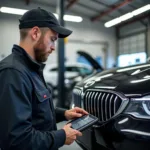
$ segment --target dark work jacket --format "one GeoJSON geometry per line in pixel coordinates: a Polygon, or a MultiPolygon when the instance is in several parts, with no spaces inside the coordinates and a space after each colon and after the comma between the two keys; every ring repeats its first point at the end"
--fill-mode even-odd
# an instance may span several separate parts
{"type": "Polygon", "coordinates": [[[0,147],[4,150],[56,150],[60,147],[64,145],[66,137],[64,129],[56,130],[56,121],[61,121],[65,119],[64,114],[65,110],[57,108],[55,110],[53,105],[50,92],[46,85],[45,81],[43,77],[43,65],[36,62],[32,60],[25,50],[15,44],[12,50],[12,54],[10,55],[0,62],[0,147]]]}

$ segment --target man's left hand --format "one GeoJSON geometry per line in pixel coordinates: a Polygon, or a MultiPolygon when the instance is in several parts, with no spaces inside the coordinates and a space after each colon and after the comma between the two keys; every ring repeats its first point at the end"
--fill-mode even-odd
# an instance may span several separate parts
{"type": "Polygon", "coordinates": [[[84,116],[82,115],[87,115],[88,113],[88,112],[81,108],[77,107],[74,108],[69,110],[66,110],[65,112],[65,116],[67,120],[73,119],[74,118],[84,116]]]}

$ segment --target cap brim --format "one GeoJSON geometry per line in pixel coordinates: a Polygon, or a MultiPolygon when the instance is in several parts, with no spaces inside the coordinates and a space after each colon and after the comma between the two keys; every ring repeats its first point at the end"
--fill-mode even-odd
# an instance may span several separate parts
{"type": "Polygon", "coordinates": [[[64,38],[68,36],[72,33],[72,31],[61,26],[56,26],[54,27],[50,27],[51,29],[55,31],[55,32],[59,34],[58,37],[60,38],[64,38]]]}

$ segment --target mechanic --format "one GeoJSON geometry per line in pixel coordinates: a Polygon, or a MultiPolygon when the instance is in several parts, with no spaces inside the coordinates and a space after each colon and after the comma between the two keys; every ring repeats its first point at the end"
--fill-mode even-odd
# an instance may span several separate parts
{"type": "Polygon", "coordinates": [[[64,120],[68,120],[72,119],[76,117],[80,117],[85,114],[89,114],[84,110],[78,107],[68,110],[58,108],[54,108],[53,101],[52,103],[51,93],[48,88],[43,77],[43,73],[44,63],[48,58],[49,54],[55,50],[55,41],[59,38],[64,38],[70,35],[72,31],[61,26],[56,18],[52,13],[40,8],[32,9],[33,10],[28,11],[21,17],[19,26],[20,32],[20,43],[13,46],[11,54],[0,62],[0,107],[0,146],[2,150],[56,150],[64,145],[69,145],[74,142],[77,136],[81,136],[83,134],[78,131],[71,128],[71,124],[64,125],[62,129],[57,130],[56,123],[64,120]]]}

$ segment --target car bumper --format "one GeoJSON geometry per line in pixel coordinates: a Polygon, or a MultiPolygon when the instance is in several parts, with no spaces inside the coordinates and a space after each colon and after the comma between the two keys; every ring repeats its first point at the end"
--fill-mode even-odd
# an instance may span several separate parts
{"type": "Polygon", "coordinates": [[[97,146],[102,149],[118,150],[134,150],[132,149],[141,150],[150,150],[150,120],[138,119],[135,118],[130,115],[122,115],[110,120],[104,124],[102,124],[96,125],[91,128],[84,131],[83,132],[83,136],[78,138],[77,139],[77,143],[78,143],[87,149],[92,150],[96,150],[97,148],[97,146]]]}

